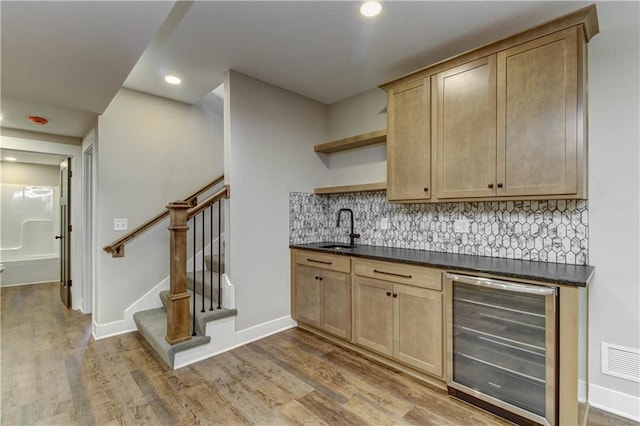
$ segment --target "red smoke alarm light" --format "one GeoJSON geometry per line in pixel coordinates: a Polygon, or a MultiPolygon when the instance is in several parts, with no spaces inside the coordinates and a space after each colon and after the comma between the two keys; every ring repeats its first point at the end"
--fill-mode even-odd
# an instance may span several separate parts
{"type": "Polygon", "coordinates": [[[33,123],[37,125],[45,125],[48,123],[48,119],[38,116],[29,116],[28,119],[33,123]]]}

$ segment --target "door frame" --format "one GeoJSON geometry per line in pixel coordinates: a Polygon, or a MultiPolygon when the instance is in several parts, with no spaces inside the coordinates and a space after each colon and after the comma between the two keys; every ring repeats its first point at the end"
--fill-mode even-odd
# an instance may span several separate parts
{"type": "Polygon", "coordinates": [[[83,253],[87,254],[83,259],[83,295],[81,307],[83,313],[90,313],[94,312],[94,300],[93,296],[94,292],[95,274],[95,250],[94,243],[95,230],[94,226],[95,208],[95,180],[96,160],[95,133],[92,131],[83,143],[83,156],[83,201],[83,253]]]}
{"type": "Polygon", "coordinates": [[[72,292],[72,309],[77,310],[81,308],[80,303],[82,301],[83,283],[82,268],[84,260],[82,245],[82,215],[83,203],[82,184],[83,180],[81,139],[26,131],[2,129],[2,135],[0,139],[0,147],[6,149],[47,154],[51,154],[69,157],[74,161],[75,166],[71,191],[71,196],[74,201],[71,211],[71,224],[73,228],[71,235],[71,257],[73,261],[71,267],[71,277],[73,281],[72,292]]]}

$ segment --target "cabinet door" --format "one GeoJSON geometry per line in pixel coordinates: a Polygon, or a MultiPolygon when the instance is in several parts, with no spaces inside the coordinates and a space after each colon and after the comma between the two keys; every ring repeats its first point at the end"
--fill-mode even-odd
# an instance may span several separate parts
{"type": "Polygon", "coordinates": [[[389,201],[409,201],[426,200],[431,198],[431,153],[430,130],[430,88],[428,79],[421,79],[395,88],[388,93],[387,112],[388,116],[387,141],[387,197],[389,201]]]}
{"type": "Polygon", "coordinates": [[[321,322],[320,327],[329,333],[349,340],[351,336],[351,276],[348,274],[324,270],[321,275],[322,281],[321,322]]]}
{"type": "Polygon", "coordinates": [[[394,357],[406,363],[442,378],[443,371],[442,296],[441,292],[396,284],[394,288],[394,357]]]}
{"type": "Polygon", "coordinates": [[[459,198],[495,196],[496,148],[496,56],[492,55],[440,73],[433,77],[434,90],[433,105],[434,129],[436,153],[437,198],[459,198]]]}
{"type": "Polygon", "coordinates": [[[577,193],[577,141],[578,47],[576,27],[549,35],[498,53],[497,60],[498,71],[497,164],[498,196],[572,194],[577,193]]]}
{"type": "Polygon", "coordinates": [[[295,290],[295,308],[296,315],[295,319],[300,322],[315,326],[319,326],[320,322],[320,312],[321,282],[320,278],[321,270],[303,265],[296,265],[295,290]]]}
{"type": "Polygon", "coordinates": [[[392,283],[360,277],[356,277],[355,292],[355,339],[356,343],[387,355],[393,356],[393,314],[392,283]]]}

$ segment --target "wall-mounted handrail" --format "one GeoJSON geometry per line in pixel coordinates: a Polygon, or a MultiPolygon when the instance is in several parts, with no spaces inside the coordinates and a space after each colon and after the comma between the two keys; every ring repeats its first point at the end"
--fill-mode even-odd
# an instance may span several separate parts
{"type": "Polygon", "coordinates": [[[187,219],[189,220],[219,200],[225,198],[229,198],[230,193],[229,189],[229,185],[225,185],[222,189],[198,204],[198,205],[188,210],[187,215],[187,219]]]}
{"type": "MultiPolygon", "coordinates": [[[[120,238],[108,245],[103,247],[104,251],[111,253],[112,257],[124,257],[124,246],[127,243],[154,226],[165,218],[169,216],[169,210],[165,209],[165,210],[132,230],[120,238]]],[[[188,196],[183,201],[193,206],[197,203],[197,197],[221,182],[224,180],[224,175],[220,175],[204,186],[188,196]]]]}

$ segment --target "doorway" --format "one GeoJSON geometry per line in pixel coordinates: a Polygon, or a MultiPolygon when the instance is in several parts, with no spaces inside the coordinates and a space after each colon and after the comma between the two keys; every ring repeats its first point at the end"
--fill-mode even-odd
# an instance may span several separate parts
{"type": "Polygon", "coordinates": [[[71,219],[71,202],[72,198],[70,193],[72,172],[71,169],[71,158],[66,158],[60,165],[60,234],[54,237],[60,241],[60,282],[59,291],[60,299],[67,308],[72,308],[72,295],[71,288],[72,284],[71,275],[71,234],[72,230],[71,219]]]}

